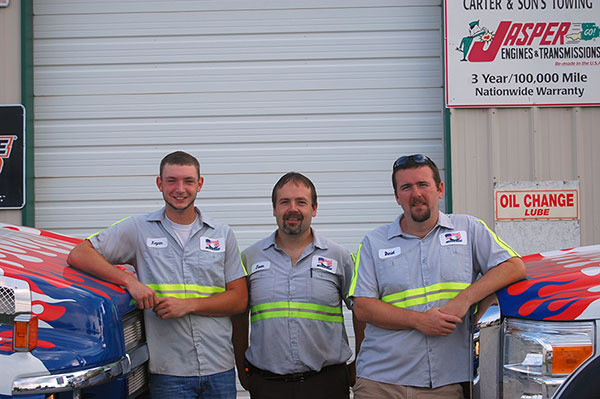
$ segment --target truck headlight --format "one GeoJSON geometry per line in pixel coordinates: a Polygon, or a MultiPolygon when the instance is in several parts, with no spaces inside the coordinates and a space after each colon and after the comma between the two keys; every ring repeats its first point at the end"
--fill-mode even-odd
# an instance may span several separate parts
{"type": "Polygon", "coordinates": [[[594,353],[594,324],[590,322],[556,322],[524,320],[508,318],[504,324],[503,388],[504,398],[534,398],[539,399],[551,397],[559,386],[563,383],[567,376],[594,353]]]}

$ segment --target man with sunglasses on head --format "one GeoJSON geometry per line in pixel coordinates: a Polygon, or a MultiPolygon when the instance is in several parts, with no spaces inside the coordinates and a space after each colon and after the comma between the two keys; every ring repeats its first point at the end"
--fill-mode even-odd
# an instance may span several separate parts
{"type": "MultiPolygon", "coordinates": [[[[242,252],[242,259],[248,270],[249,303],[251,316],[250,345],[248,345],[248,314],[234,318],[234,345],[240,381],[250,392],[252,399],[349,399],[350,381],[347,363],[352,354],[348,344],[342,311],[342,302],[349,304],[347,295],[352,275],[353,262],[349,251],[320,234],[310,225],[317,212],[317,192],[311,180],[299,173],[291,172],[281,177],[272,190],[272,205],[278,228],[270,235],[242,252]]],[[[362,333],[361,329],[357,334],[357,343],[362,333]]]]}
{"type": "Polygon", "coordinates": [[[368,323],[357,362],[357,381],[354,387],[355,399],[398,398],[464,398],[462,384],[470,380],[470,310],[472,306],[489,295],[509,284],[525,277],[524,265],[518,254],[494,234],[483,221],[469,215],[448,215],[439,211],[439,202],[445,190],[438,168],[430,158],[421,154],[399,157],[393,164],[392,180],[396,201],[404,211],[393,223],[379,227],[367,234],[360,245],[357,255],[350,295],[354,300],[354,310],[357,318],[368,323]]]}

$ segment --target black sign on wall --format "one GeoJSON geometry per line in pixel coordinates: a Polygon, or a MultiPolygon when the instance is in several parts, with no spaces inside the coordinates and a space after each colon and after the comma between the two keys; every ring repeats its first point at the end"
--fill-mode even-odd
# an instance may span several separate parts
{"type": "Polygon", "coordinates": [[[0,105],[0,209],[21,209],[25,204],[25,166],[24,151],[25,145],[24,141],[25,115],[25,108],[21,105],[0,105]]]}

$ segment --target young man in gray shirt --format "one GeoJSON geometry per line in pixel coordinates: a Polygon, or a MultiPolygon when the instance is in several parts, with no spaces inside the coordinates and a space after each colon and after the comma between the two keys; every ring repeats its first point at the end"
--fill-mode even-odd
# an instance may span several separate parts
{"type": "Polygon", "coordinates": [[[163,157],[156,183],[165,203],[164,208],[149,214],[131,217],[118,222],[106,230],[89,238],[74,248],[69,255],[67,263],[76,268],[125,287],[144,312],[147,341],[149,350],[150,392],[153,398],[171,398],[234,399],[236,394],[233,349],[231,339],[232,326],[229,316],[243,311],[247,305],[246,273],[241,263],[236,239],[230,227],[208,217],[193,205],[203,183],[197,159],[184,152],[178,151],[163,157]],[[132,264],[137,270],[137,278],[114,267],[113,264],[132,264]]]}

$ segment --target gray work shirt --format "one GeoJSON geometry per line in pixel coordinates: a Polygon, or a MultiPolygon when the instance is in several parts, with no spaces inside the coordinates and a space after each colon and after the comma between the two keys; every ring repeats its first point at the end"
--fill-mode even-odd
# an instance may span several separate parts
{"type": "Polygon", "coordinates": [[[246,353],[246,359],[256,367],[279,374],[286,374],[310,371],[319,371],[325,366],[344,363],[352,356],[344,326],[341,302],[347,295],[352,273],[352,260],[348,250],[318,234],[313,228],[313,241],[305,248],[296,265],[292,266],[290,257],[275,243],[275,232],[242,252],[242,259],[248,270],[249,300],[251,311],[250,345],[246,353]]]}
{"type": "MultiPolygon", "coordinates": [[[[435,307],[440,307],[474,282],[480,273],[484,274],[493,267],[517,255],[513,250],[504,243],[480,220],[468,215],[447,215],[440,212],[437,225],[423,239],[402,232],[399,217],[393,223],[379,227],[366,235],[358,251],[350,296],[376,298],[400,308],[423,312],[435,307]]],[[[365,335],[357,361],[357,376],[390,384],[437,388],[444,385],[470,380],[469,367],[471,361],[469,320],[465,320],[448,336],[427,336],[415,329],[403,330],[388,330],[367,323],[365,335]]]]}
{"type": "MultiPolygon", "coordinates": [[[[94,248],[112,264],[131,264],[136,268],[139,280],[154,289],[158,296],[168,296],[182,298],[201,298],[225,291],[226,284],[247,275],[241,263],[236,237],[228,226],[203,215],[196,209],[198,216],[187,242],[183,248],[168,222],[164,209],[149,214],[132,217],[119,222],[99,234],[89,238],[94,248]]],[[[205,376],[229,370],[234,366],[233,349],[231,339],[232,329],[230,317],[209,317],[189,314],[179,318],[161,319],[151,310],[146,310],[144,314],[147,340],[150,354],[149,368],[151,373],[179,376],[205,376]]]]}

